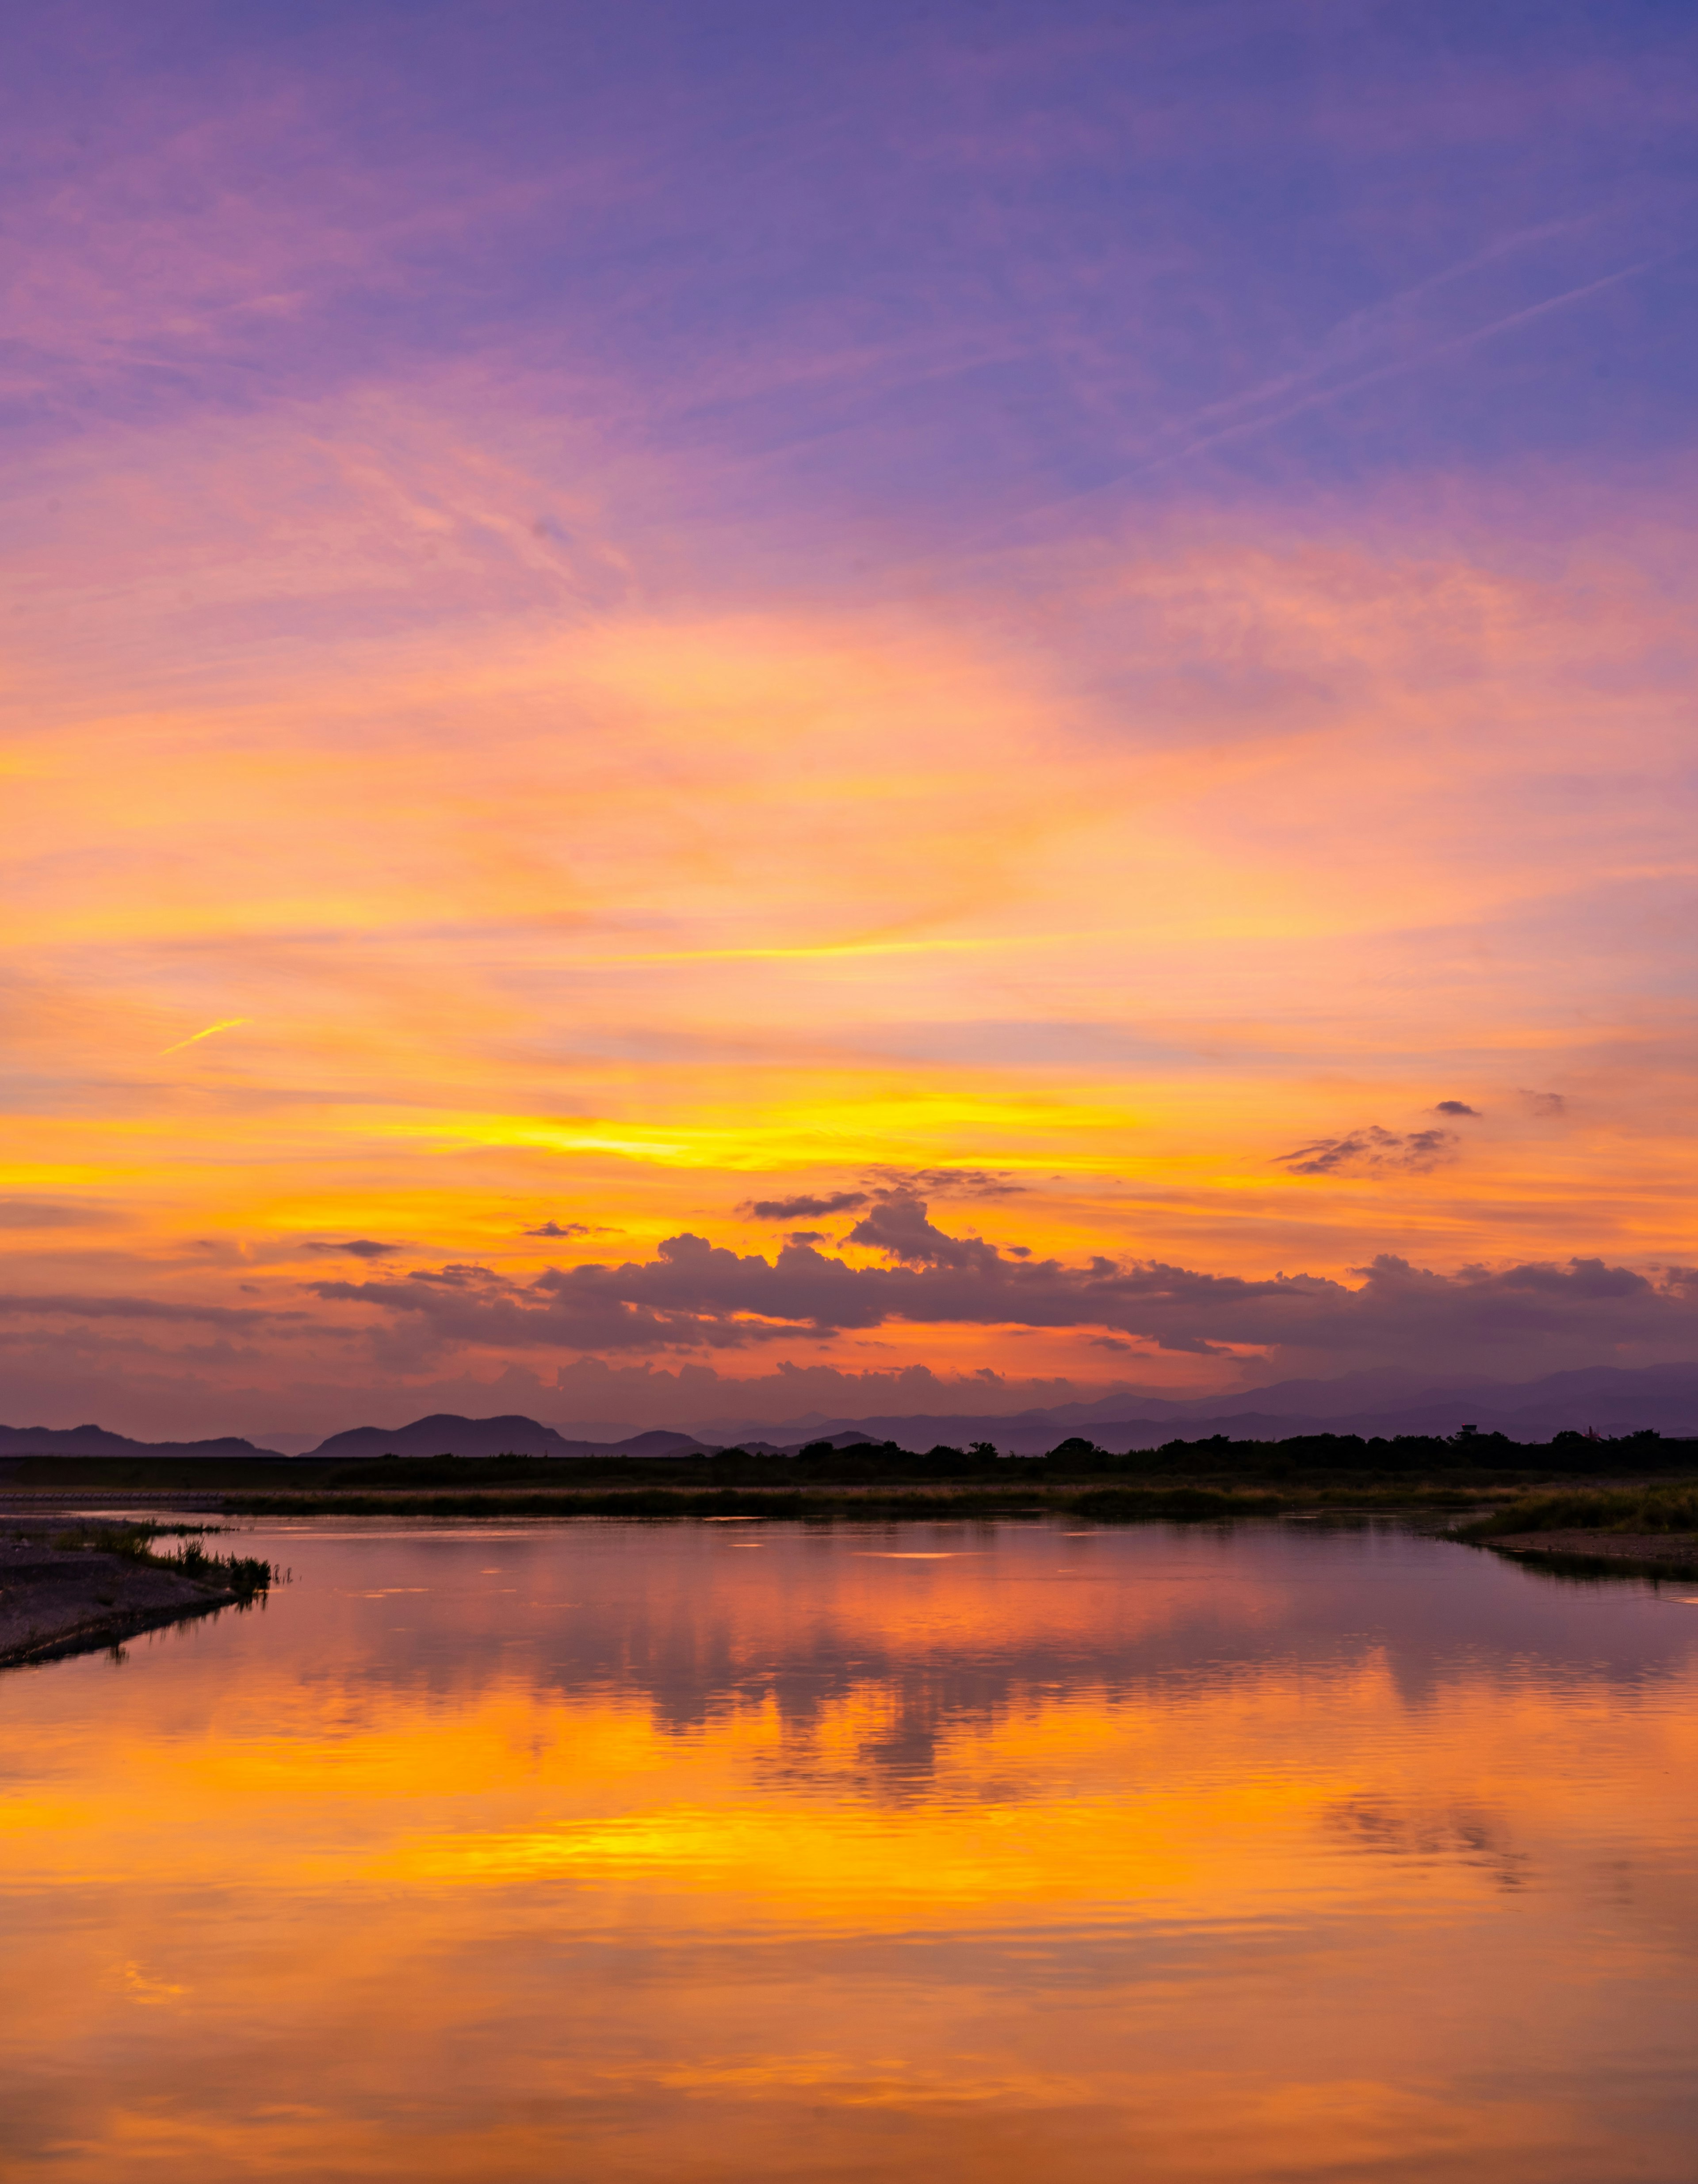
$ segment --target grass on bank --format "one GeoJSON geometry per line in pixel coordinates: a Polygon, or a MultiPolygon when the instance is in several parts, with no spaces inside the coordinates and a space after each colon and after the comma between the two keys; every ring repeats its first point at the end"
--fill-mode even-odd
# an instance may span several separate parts
{"type": "Polygon", "coordinates": [[[198,1534],[207,1528],[139,1523],[120,1526],[80,1526],[53,1534],[50,1544],[57,1549],[103,1553],[133,1563],[175,1573],[200,1585],[232,1592],[245,1602],[269,1590],[276,1576],[272,1564],[265,1558],[237,1555],[221,1556],[209,1552],[198,1534]],[[177,1536],[182,1542],[175,1552],[157,1552],[154,1542],[163,1536],[177,1536]]]}
{"type": "Polygon", "coordinates": [[[1698,1534],[1698,1485],[1684,1483],[1617,1489],[1567,1490],[1521,1496],[1456,1530],[1457,1538],[1475,1542],[1544,1532],[1578,1532],[1636,1535],[1698,1534]]]}

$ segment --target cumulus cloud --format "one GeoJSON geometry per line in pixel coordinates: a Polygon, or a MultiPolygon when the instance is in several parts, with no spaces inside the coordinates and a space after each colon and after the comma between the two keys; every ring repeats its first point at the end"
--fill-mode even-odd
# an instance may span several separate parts
{"type": "Polygon", "coordinates": [[[869,1203],[867,1192],[839,1192],[823,1196],[803,1194],[785,1198],[746,1201],[736,1210],[744,1215],[763,1220],[815,1219],[839,1212],[856,1210],[869,1203]]]}
{"type": "Polygon", "coordinates": [[[988,1268],[1000,1262],[996,1249],[977,1240],[952,1239],[930,1223],[926,1202],[905,1194],[890,1197],[876,1206],[850,1231],[846,1241],[885,1252],[903,1264],[958,1268],[988,1268]]]}
{"type": "Polygon", "coordinates": [[[1156,1262],[1096,1257],[1079,1267],[1053,1259],[1019,1258],[978,1239],[952,1237],[931,1222],[925,1201],[904,1198],[874,1207],[852,1234],[888,1263],[858,1267],[790,1241],[773,1259],[734,1252],[689,1233],[666,1240],[649,1262],[551,1269],[523,1284],[479,1266],[461,1266],[371,1281],[324,1281],[310,1286],[325,1301],[359,1304],[427,1324],[439,1338],[497,1347],[544,1346],[602,1352],[747,1349],[782,1340],[869,1331],[892,1323],[1088,1330],[1186,1355],[1230,1349],[1327,1356],[1343,1367],[1372,1357],[1536,1362],[1548,1355],[1647,1345],[1698,1349],[1698,1271],[1673,1268],[1652,1275],[1589,1259],[1438,1274],[1383,1254],[1345,1282],[1320,1275],[1220,1276],[1156,1262]]]}
{"type": "Polygon", "coordinates": [[[1460,1100],[1448,1099],[1438,1102],[1433,1112],[1456,1117],[1478,1117],[1480,1111],[1460,1100]]]}
{"type": "Polygon", "coordinates": [[[1564,1096],[1557,1093],[1522,1088],[1521,1096],[1531,1112],[1539,1117],[1554,1117],[1566,1113],[1567,1101],[1564,1096]]]}
{"type": "Polygon", "coordinates": [[[395,1255],[402,1250],[403,1246],[364,1238],[342,1241],[310,1241],[305,1247],[308,1251],[321,1254],[345,1254],[367,1260],[373,1260],[395,1255]]]}
{"type": "MultiPolygon", "coordinates": [[[[1401,1135],[1371,1124],[1340,1138],[1317,1139],[1276,1157],[1276,1163],[1286,1165],[1296,1174],[1314,1175],[1395,1170],[1422,1173],[1453,1157],[1459,1140],[1455,1131],[1433,1128],[1401,1135]]],[[[1453,1111],[1458,1103],[1445,1103],[1445,1112],[1453,1111]]]]}
{"type": "Polygon", "coordinates": [[[551,1219],[538,1226],[524,1229],[522,1233],[526,1236],[554,1239],[567,1239],[578,1236],[621,1234],[619,1229],[576,1222],[561,1224],[551,1219]]]}

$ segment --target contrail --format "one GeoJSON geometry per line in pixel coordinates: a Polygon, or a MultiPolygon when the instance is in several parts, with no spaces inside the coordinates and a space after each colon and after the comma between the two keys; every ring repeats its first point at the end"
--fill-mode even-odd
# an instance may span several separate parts
{"type": "Polygon", "coordinates": [[[253,1019],[239,1017],[220,1021],[161,1050],[161,1057],[172,1054],[224,1030],[251,1022],[253,1019]]]}
{"type": "MultiPolygon", "coordinates": [[[[1015,515],[986,535],[986,543],[1009,532],[1109,494],[1146,476],[1170,468],[1217,445],[1265,432],[1371,384],[1417,370],[1429,362],[1461,351],[1631,279],[1684,255],[1690,246],[1684,245],[1634,263],[1479,326],[1396,356],[1345,379],[1325,382],[1329,365],[1325,360],[1193,413],[1193,422],[1288,394],[1293,397],[1279,408],[1267,409],[1195,434],[1181,443],[1150,454],[1099,483],[1015,515]]],[[[1387,300],[1394,304],[1472,267],[1472,262],[1387,300]]]]}
{"type": "Polygon", "coordinates": [[[1370,384],[1417,370],[1427,362],[1455,353],[1639,275],[1662,260],[1645,259],[1369,370],[1352,378],[1317,387],[1284,408],[1211,432],[1137,467],[1145,472],[1159,470],[1221,443],[1277,426],[1299,415],[1335,400],[1370,384]]]}

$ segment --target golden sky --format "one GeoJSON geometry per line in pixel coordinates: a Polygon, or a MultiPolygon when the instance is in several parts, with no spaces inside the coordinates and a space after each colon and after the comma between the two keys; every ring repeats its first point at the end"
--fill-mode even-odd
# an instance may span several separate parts
{"type": "MultiPolygon", "coordinates": [[[[1387,172],[1343,126],[1349,100],[1259,114],[1247,149],[1222,78],[1170,56],[1202,125],[1264,176],[1323,155],[1367,193],[1269,239],[1257,214],[1204,214],[1193,181],[1090,135],[1045,46],[901,140],[910,198],[939,223],[850,249],[893,216],[877,144],[832,133],[811,165],[804,99],[768,135],[695,134],[646,104],[637,52],[607,57],[606,130],[561,143],[507,140],[527,93],[500,55],[473,63],[439,25],[363,133],[355,124],[371,52],[310,37],[274,54],[263,10],[191,64],[126,48],[75,95],[104,128],[67,170],[28,131],[3,549],[6,1042],[3,1342],[14,1421],[153,1433],[325,1429],[438,1407],[635,1423],[796,1409],[776,1370],[819,1368],[825,1408],[886,1409],[937,1376],[936,1407],[1008,1409],[1047,1392],[1200,1388],[1393,1364],[1520,1378],[1579,1362],[1634,1364],[1693,1353],[1690,1194],[1692,806],[1690,457],[1663,424],[1667,328],[1684,305],[1579,216],[1532,218],[1568,181],[1547,145],[1556,80],[1477,55],[1483,121],[1427,143],[1429,231],[1375,195],[1387,172]],[[712,285],[690,194],[746,215],[762,159],[796,182],[712,285]],[[1105,231],[1077,164],[1137,180],[1145,224],[1105,231]],[[1645,444],[1623,445],[1586,376],[1604,359],[1634,382],[1645,444]],[[1321,241],[1361,255],[1336,293],[1314,269],[1321,241]],[[995,115],[1034,131],[1011,183],[995,115]],[[1214,315],[1205,367],[1180,340],[1187,310],[1214,315]]],[[[1626,92],[1599,81],[1587,142],[1631,168],[1626,92]]],[[[876,66],[829,98],[837,127],[887,88],[876,66]]],[[[703,94],[752,114],[751,80],[703,94]]]]}

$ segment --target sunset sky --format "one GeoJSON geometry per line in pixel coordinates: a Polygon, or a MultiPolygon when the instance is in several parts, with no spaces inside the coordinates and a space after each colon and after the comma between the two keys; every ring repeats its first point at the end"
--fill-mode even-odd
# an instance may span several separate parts
{"type": "Polygon", "coordinates": [[[144,1434],[311,1435],[444,1408],[574,1424],[1014,1407],[1122,1388],[1182,1394],[1383,1366],[1500,1376],[1698,1357],[1692,1140],[1698,749],[1692,382],[1698,319],[1698,20],[1672,2],[869,0],[837,10],[724,0],[72,3],[13,26],[3,109],[4,1040],[0,1419],[144,1434]]]}

